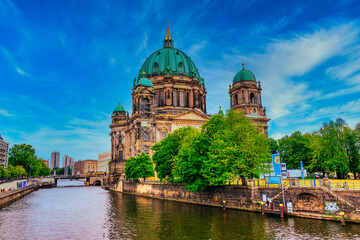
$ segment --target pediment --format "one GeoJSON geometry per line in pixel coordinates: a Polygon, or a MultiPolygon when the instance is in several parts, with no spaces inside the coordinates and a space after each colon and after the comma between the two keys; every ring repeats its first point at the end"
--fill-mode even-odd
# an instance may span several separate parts
{"type": "Polygon", "coordinates": [[[200,113],[193,111],[189,111],[177,115],[172,118],[175,120],[196,120],[205,121],[209,120],[209,118],[206,114],[202,113],[200,113]]]}

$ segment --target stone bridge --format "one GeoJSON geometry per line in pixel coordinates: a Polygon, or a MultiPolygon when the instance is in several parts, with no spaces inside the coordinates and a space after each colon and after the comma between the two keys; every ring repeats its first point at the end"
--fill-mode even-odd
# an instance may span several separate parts
{"type": "Polygon", "coordinates": [[[102,186],[104,182],[104,177],[86,177],[86,182],[90,183],[89,184],[89,185],[98,186],[102,186]]]}

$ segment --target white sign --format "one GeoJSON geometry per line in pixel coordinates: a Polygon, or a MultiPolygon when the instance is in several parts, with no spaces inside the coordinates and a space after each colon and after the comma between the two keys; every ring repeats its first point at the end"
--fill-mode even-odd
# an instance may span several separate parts
{"type": "Polygon", "coordinates": [[[267,197],[266,199],[266,194],[263,194],[263,202],[267,202],[266,201],[267,197]]]}
{"type": "Polygon", "coordinates": [[[292,213],[293,211],[293,207],[291,202],[287,202],[287,211],[288,213],[292,213]]]}
{"type": "Polygon", "coordinates": [[[147,122],[145,121],[141,121],[141,126],[143,127],[147,127],[147,122]]]}

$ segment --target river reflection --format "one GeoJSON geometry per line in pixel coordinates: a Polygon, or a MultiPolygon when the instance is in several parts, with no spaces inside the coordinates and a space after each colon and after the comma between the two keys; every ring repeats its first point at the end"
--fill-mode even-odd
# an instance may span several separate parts
{"type": "Polygon", "coordinates": [[[0,239],[315,239],[360,239],[360,226],[355,224],[349,224],[343,228],[338,222],[334,222],[297,218],[286,218],[283,222],[277,217],[264,216],[256,213],[233,210],[225,210],[217,208],[146,198],[106,191],[99,187],[84,187],[82,182],[60,180],[58,186],[79,185],[79,187],[62,187],[50,189],[43,189],[32,193],[0,210],[0,239]]]}

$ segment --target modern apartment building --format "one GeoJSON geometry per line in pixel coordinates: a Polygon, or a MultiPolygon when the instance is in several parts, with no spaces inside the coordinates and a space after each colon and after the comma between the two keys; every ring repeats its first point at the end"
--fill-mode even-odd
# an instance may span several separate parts
{"type": "Polygon", "coordinates": [[[63,158],[62,163],[62,167],[64,167],[71,166],[73,162],[73,158],[67,155],[66,154],[63,158]]]}
{"type": "Polygon", "coordinates": [[[4,166],[3,167],[7,168],[8,164],[8,157],[9,143],[5,141],[4,140],[1,135],[0,133],[0,166],[4,166]]]}
{"type": "Polygon", "coordinates": [[[102,153],[98,154],[98,167],[97,171],[108,172],[109,166],[108,164],[111,159],[111,151],[109,151],[102,153]]]}
{"type": "Polygon", "coordinates": [[[59,167],[60,163],[60,153],[55,151],[51,153],[51,169],[53,169],[55,167],[59,167]]]}

